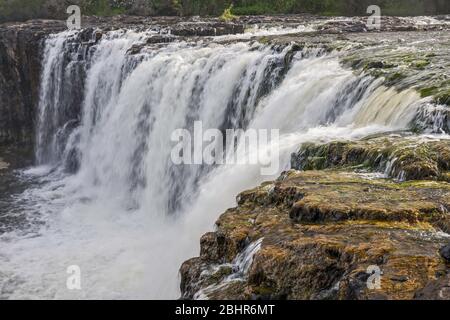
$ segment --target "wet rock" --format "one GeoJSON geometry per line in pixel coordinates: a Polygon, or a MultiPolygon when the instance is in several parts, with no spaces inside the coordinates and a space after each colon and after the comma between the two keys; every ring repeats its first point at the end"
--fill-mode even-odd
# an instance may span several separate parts
{"type": "MultiPolygon", "coordinates": [[[[312,24],[315,30],[294,34],[251,38],[263,43],[285,48],[288,44],[293,44],[292,51],[287,54],[285,59],[274,65],[274,72],[278,72],[281,80],[298,49],[306,46],[321,48],[326,52],[335,50],[347,51],[342,60],[344,64],[379,77],[385,77],[388,85],[411,86],[418,84],[417,90],[425,97],[431,96],[437,104],[450,104],[448,82],[445,73],[448,62],[448,50],[445,30],[450,28],[443,17],[434,19],[432,24],[419,24],[413,19],[406,18],[384,17],[381,32],[372,32],[364,29],[367,17],[353,17],[348,19],[331,21],[327,18],[304,15],[256,16],[242,16],[228,23],[213,17],[150,17],[119,15],[111,17],[82,17],[82,30],[79,35],[80,45],[88,47],[100,41],[106,32],[123,28],[132,28],[138,31],[151,30],[156,34],[147,39],[148,42],[131,47],[129,54],[138,54],[144,49],[151,50],[156,46],[161,46],[175,40],[198,40],[198,38],[241,33],[256,24],[261,27],[275,27],[296,28],[300,25],[312,24]],[[434,51],[430,53],[430,44],[421,39],[440,39],[432,45],[434,51]],[[405,52],[398,50],[387,50],[398,46],[399,41],[405,44],[405,52]],[[392,32],[388,40],[382,33],[386,31],[392,32]],[[368,50],[359,50],[365,46],[374,49],[367,55],[368,50]],[[408,43],[414,43],[414,52],[408,49],[408,43]],[[414,31],[395,31],[402,29],[414,29],[414,31]]],[[[42,42],[46,35],[67,29],[64,21],[41,20],[33,20],[23,23],[9,23],[0,25],[0,143],[23,141],[32,142],[39,90],[42,46],[42,42]]],[[[263,96],[270,90],[269,80],[267,85],[262,86],[259,96],[263,96]]],[[[446,131],[448,127],[448,120],[436,129],[446,131]]],[[[427,122],[422,121],[426,128],[431,127],[427,122]]],[[[416,125],[420,130],[424,126],[416,125]]],[[[237,40],[221,40],[225,42],[237,40]]]]}
{"type": "Polygon", "coordinates": [[[46,35],[52,32],[56,32],[62,29],[63,23],[52,21],[36,21],[24,24],[0,25],[0,144],[13,143],[32,143],[34,130],[34,117],[39,98],[39,93],[40,75],[42,56],[42,42],[46,35]]]}
{"type": "MultiPolygon", "coordinates": [[[[181,280],[180,287],[182,292],[190,292],[194,293],[199,291],[201,288],[199,283],[199,279],[202,272],[202,265],[199,258],[193,258],[183,263],[180,269],[180,272],[183,276],[181,280]]],[[[185,296],[182,297],[186,298],[185,296]]]]}
{"type": "Polygon", "coordinates": [[[147,39],[146,43],[149,44],[170,43],[176,40],[176,38],[170,36],[160,35],[156,35],[158,36],[153,36],[147,39]]]}
{"type": "Polygon", "coordinates": [[[419,300],[450,300],[450,275],[448,274],[446,275],[440,275],[437,279],[432,281],[428,284],[422,289],[415,294],[414,299],[419,300]]]}
{"type": "MultiPolygon", "coordinates": [[[[352,68],[361,73],[365,73],[384,80],[385,85],[394,86],[400,89],[413,88],[419,92],[422,98],[430,97],[433,103],[450,106],[450,88],[449,75],[447,66],[450,61],[449,48],[444,44],[450,41],[449,32],[444,33],[434,26],[424,24],[413,27],[398,27],[392,28],[388,39],[383,32],[364,35],[349,33],[345,35],[348,40],[339,45],[339,41],[335,41],[333,46],[337,49],[345,48],[346,53],[342,60],[344,65],[352,68]],[[362,47],[371,47],[371,50],[361,50],[362,47]],[[416,41],[421,42],[418,46],[416,41]],[[383,45],[379,45],[380,41],[383,45]]],[[[412,23],[405,19],[401,19],[399,24],[412,23]]],[[[445,29],[450,28],[450,24],[441,27],[445,29]]],[[[392,17],[388,20],[400,19],[392,17]]]]}
{"type": "Polygon", "coordinates": [[[170,30],[173,35],[186,37],[199,36],[217,36],[233,34],[243,33],[245,27],[243,24],[231,23],[221,23],[213,22],[211,23],[185,23],[177,25],[171,26],[170,30]]]}
{"type": "Polygon", "coordinates": [[[381,61],[376,61],[378,62],[373,61],[369,63],[368,63],[367,67],[368,69],[377,68],[382,68],[384,67],[384,63],[381,61]]]}
{"type": "Polygon", "coordinates": [[[405,282],[409,280],[409,278],[407,276],[403,275],[395,275],[390,278],[390,279],[394,281],[401,282],[405,282]]]}
{"type": "Polygon", "coordinates": [[[439,251],[440,254],[442,258],[446,260],[448,262],[450,262],[450,244],[445,245],[447,246],[442,247],[439,251]]]}
{"type": "Polygon", "coordinates": [[[290,171],[272,185],[266,184],[243,193],[239,197],[239,205],[223,214],[217,222],[217,232],[206,234],[202,241],[201,257],[189,260],[180,268],[183,298],[192,300],[200,291],[203,298],[222,299],[412,299],[438,279],[435,275],[440,274],[447,268],[437,251],[447,240],[440,232],[440,226],[450,226],[448,217],[441,205],[450,205],[450,186],[444,182],[398,183],[381,179],[368,179],[356,173],[339,171],[312,171],[302,172],[290,171]],[[227,281],[219,280],[207,271],[229,263],[245,249],[235,245],[246,239],[245,243],[252,243],[262,238],[260,250],[254,254],[251,266],[239,281],[227,281]],[[380,289],[370,289],[368,282],[371,274],[367,272],[369,266],[378,266],[382,272],[380,289]],[[292,215],[292,211],[301,209],[306,215],[292,215]],[[299,194],[303,196],[297,201],[292,201],[299,194]],[[222,239],[220,243],[215,239],[219,234],[222,239]]]}
{"type": "Polygon", "coordinates": [[[74,148],[69,151],[66,157],[64,165],[65,165],[65,172],[72,174],[74,174],[79,171],[81,160],[81,156],[78,150],[74,148]]]}
{"type": "Polygon", "coordinates": [[[297,153],[292,154],[291,167],[300,170],[320,170],[328,168],[339,168],[358,167],[362,170],[385,173],[387,177],[395,178],[403,181],[423,179],[428,180],[441,180],[448,181],[448,173],[450,169],[450,145],[448,140],[430,139],[409,135],[404,136],[395,134],[384,136],[364,139],[360,141],[340,141],[322,145],[312,144],[304,144],[297,153]]]}
{"type": "MultiPolygon", "coordinates": [[[[39,91],[44,40],[49,34],[59,32],[67,29],[65,21],[43,20],[33,20],[23,23],[12,23],[0,24],[0,144],[13,143],[34,143],[34,126],[39,100],[39,91]]],[[[244,25],[240,23],[224,23],[215,18],[208,18],[197,21],[193,18],[167,17],[149,18],[125,16],[108,17],[82,17],[82,29],[73,41],[73,51],[81,47],[86,50],[78,50],[85,54],[97,43],[103,38],[105,32],[125,28],[132,28],[138,30],[150,30],[161,33],[149,36],[145,43],[134,46],[129,50],[130,55],[138,53],[147,46],[162,45],[184,37],[212,36],[239,33],[244,32],[244,25]]],[[[79,114],[80,103],[79,96],[74,98],[66,108],[70,119],[76,119],[79,114]]],[[[78,80],[73,86],[83,87],[82,83],[84,68],[83,63],[79,63],[78,80]]],[[[77,60],[81,62],[84,58],[81,53],[77,60]]],[[[70,91],[75,89],[67,87],[62,90],[70,91]]],[[[83,89],[77,88],[79,93],[83,89]]],[[[64,95],[70,94],[64,91],[64,95]]]]}
{"type": "Polygon", "coordinates": [[[5,163],[1,157],[0,159],[0,171],[3,170],[4,170],[8,169],[9,165],[10,164],[6,162],[5,163]]]}

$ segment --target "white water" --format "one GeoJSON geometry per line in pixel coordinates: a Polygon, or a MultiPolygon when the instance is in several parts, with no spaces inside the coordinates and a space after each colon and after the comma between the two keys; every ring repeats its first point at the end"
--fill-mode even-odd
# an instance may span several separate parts
{"type": "Polygon", "coordinates": [[[240,253],[236,257],[231,263],[226,264],[222,265],[218,265],[212,266],[212,270],[208,270],[202,271],[208,273],[213,274],[219,271],[223,267],[231,267],[232,273],[224,278],[220,283],[212,285],[206,288],[201,290],[194,294],[194,300],[208,300],[208,294],[214,291],[224,288],[231,283],[237,281],[244,281],[248,276],[255,255],[260,249],[262,244],[263,238],[261,238],[256,241],[250,244],[240,253]]]}
{"type": "Polygon", "coordinates": [[[235,205],[235,197],[240,191],[276,177],[261,177],[259,167],[239,165],[210,168],[199,166],[175,166],[170,163],[171,133],[178,128],[190,128],[194,120],[202,120],[204,128],[242,127],[272,129],[280,129],[281,171],[288,168],[290,155],[303,141],[328,141],[340,138],[359,138],[374,132],[406,128],[412,119],[419,97],[410,91],[398,93],[369,78],[357,78],[352,72],[341,67],[336,56],[325,56],[314,50],[297,53],[284,79],[278,76],[288,48],[277,50],[257,44],[241,43],[223,45],[212,42],[208,45],[178,43],[131,57],[126,53],[132,44],[140,42],[146,35],[133,32],[110,32],[87,56],[84,65],[86,75],[84,91],[70,94],[83,96],[78,126],[65,137],[60,128],[66,126],[63,111],[72,95],[61,96],[56,88],[64,76],[69,83],[73,72],[73,64],[62,66],[62,55],[68,47],[63,42],[70,36],[63,33],[48,40],[42,83],[42,95],[37,157],[41,166],[24,172],[25,176],[41,177],[41,186],[27,190],[20,198],[32,218],[44,224],[35,233],[12,232],[0,235],[0,298],[113,299],[158,299],[179,297],[178,269],[183,261],[198,254],[200,236],[213,228],[214,222],[225,209],[235,205]],[[66,268],[77,264],[81,269],[81,291],[71,291],[66,288],[66,268]],[[76,173],[64,171],[75,152],[80,160],[76,173]],[[49,139],[57,133],[64,138],[59,140],[49,139]]]}

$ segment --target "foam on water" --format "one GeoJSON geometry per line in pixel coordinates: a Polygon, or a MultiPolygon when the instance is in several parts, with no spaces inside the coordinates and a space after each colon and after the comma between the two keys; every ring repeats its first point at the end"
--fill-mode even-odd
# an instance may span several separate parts
{"type": "Polygon", "coordinates": [[[235,197],[240,191],[276,177],[289,166],[291,154],[302,142],[360,138],[368,134],[407,127],[411,118],[403,116],[407,111],[413,113],[419,97],[408,91],[398,92],[383,87],[381,83],[365,76],[357,76],[341,67],[337,56],[324,54],[319,50],[309,50],[296,53],[292,61],[288,61],[289,46],[275,48],[253,43],[245,43],[196,45],[179,42],[143,54],[131,55],[127,53],[132,45],[143,41],[146,35],[130,31],[116,31],[108,34],[100,42],[87,48],[74,46],[76,35],[64,33],[52,37],[47,41],[43,75],[37,153],[40,166],[21,173],[41,182],[19,196],[26,213],[42,223],[32,234],[11,232],[0,235],[0,298],[113,299],[158,299],[179,297],[178,269],[183,261],[198,254],[200,236],[213,228],[214,221],[226,209],[235,205],[235,197]],[[249,128],[280,129],[280,142],[275,147],[280,149],[281,166],[274,176],[261,176],[260,166],[234,165],[216,167],[198,166],[175,166],[170,162],[171,134],[177,128],[191,128],[194,120],[201,120],[205,128],[249,128]],[[66,289],[66,268],[77,264],[81,269],[81,291],[66,289]],[[70,85],[80,73],[85,76],[77,91],[62,93],[62,87],[70,85]],[[82,98],[80,111],[72,117],[67,107],[77,96],[82,98]]]}

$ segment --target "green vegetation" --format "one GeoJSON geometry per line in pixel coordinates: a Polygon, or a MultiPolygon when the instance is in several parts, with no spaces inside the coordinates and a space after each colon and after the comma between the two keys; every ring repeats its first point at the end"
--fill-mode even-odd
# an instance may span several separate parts
{"type": "Polygon", "coordinates": [[[416,68],[417,69],[421,70],[426,69],[424,68],[430,64],[430,61],[424,60],[417,60],[419,61],[415,61],[412,65],[412,67],[416,68]]]}
{"type": "Polygon", "coordinates": [[[277,1],[263,0],[244,0],[242,1],[236,1],[236,6],[234,10],[235,13],[241,15],[270,14],[295,13],[314,13],[324,15],[338,15],[345,10],[345,1],[327,0],[281,0],[277,1]]]}
{"type": "Polygon", "coordinates": [[[444,92],[438,95],[436,99],[436,101],[437,103],[450,106],[450,89],[446,92],[444,92]]]}
{"type": "Polygon", "coordinates": [[[156,15],[203,15],[219,16],[226,12],[225,18],[229,18],[235,15],[257,15],[307,13],[323,15],[342,15],[346,16],[357,15],[367,15],[366,10],[369,5],[375,4],[380,6],[384,15],[426,15],[450,13],[450,2],[446,0],[275,0],[146,0],[136,1],[114,0],[0,0],[0,22],[7,21],[23,20],[33,18],[66,18],[65,10],[69,4],[78,4],[82,9],[83,13],[88,15],[107,16],[119,14],[156,15]]]}
{"type": "Polygon", "coordinates": [[[184,14],[219,14],[232,3],[234,5],[232,13],[238,15],[288,14],[299,13],[308,13],[333,16],[338,15],[350,16],[351,15],[367,15],[366,11],[368,6],[373,4],[378,5],[382,8],[382,13],[386,15],[425,15],[450,12],[450,3],[446,0],[276,0],[236,0],[232,1],[218,0],[188,0],[183,2],[183,9],[184,14]]]}
{"type": "Polygon", "coordinates": [[[5,21],[9,21],[22,20],[26,19],[30,17],[40,16],[46,14],[45,10],[42,7],[42,0],[0,0],[0,22],[5,21]]]}
{"type": "Polygon", "coordinates": [[[231,6],[223,11],[225,12],[221,15],[220,19],[227,22],[231,21],[237,18],[238,17],[232,14],[233,5],[229,5],[231,6]]]}
{"type": "Polygon", "coordinates": [[[436,94],[436,93],[439,89],[437,87],[433,86],[433,87],[424,88],[420,90],[421,97],[423,98],[431,96],[436,94]]]}
{"type": "Polygon", "coordinates": [[[96,1],[87,1],[84,5],[84,10],[82,10],[88,14],[90,14],[100,16],[109,16],[126,13],[125,12],[125,8],[123,7],[111,5],[108,0],[98,0],[96,1]]]}

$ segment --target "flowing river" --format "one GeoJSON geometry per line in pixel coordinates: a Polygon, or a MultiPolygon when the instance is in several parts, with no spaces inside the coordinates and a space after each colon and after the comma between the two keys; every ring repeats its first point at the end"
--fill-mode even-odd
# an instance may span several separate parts
{"type": "Polygon", "coordinates": [[[235,205],[235,197],[239,192],[265,181],[276,179],[283,170],[289,169],[291,153],[303,142],[361,138],[379,132],[408,129],[417,113],[428,101],[413,89],[395,90],[384,85],[383,81],[366,74],[357,74],[341,65],[339,53],[315,48],[294,49],[292,45],[267,45],[254,41],[233,41],[239,36],[214,38],[210,41],[177,41],[133,54],[132,47],[144,43],[154,35],[151,31],[117,30],[104,33],[100,41],[88,44],[79,39],[80,33],[67,31],[50,36],[45,42],[36,137],[36,166],[15,173],[18,179],[27,185],[27,189],[14,195],[10,215],[20,214],[24,222],[21,228],[10,228],[0,235],[0,298],[113,299],[175,299],[180,296],[178,270],[183,261],[198,254],[200,235],[213,229],[215,221],[224,210],[235,205]],[[202,121],[204,128],[233,129],[280,129],[280,138],[276,146],[280,151],[280,166],[274,176],[261,176],[259,165],[175,165],[171,160],[171,133],[180,128],[193,129],[194,121],[202,121]],[[80,266],[82,290],[67,290],[67,267],[80,266]]]}

